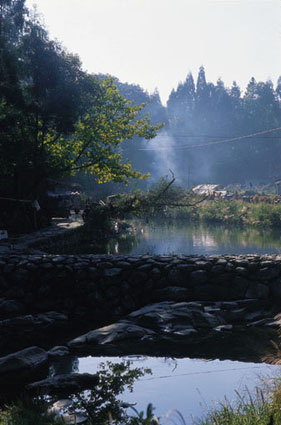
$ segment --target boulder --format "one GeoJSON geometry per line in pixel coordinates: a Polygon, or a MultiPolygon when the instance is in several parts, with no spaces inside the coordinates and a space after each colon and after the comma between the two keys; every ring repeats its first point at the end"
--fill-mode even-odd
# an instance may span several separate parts
{"type": "Polygon", "coordinates": [[[153,330],[146,329],[132,323],[132,322],[124,320],[114,324],[98,329],[88,332],[88,333],[69,342],[68,345],[70,348],[86,344],[95,345],[99,344],[103,345],[108,344],[113,344],[120,341],[136,339],[140,339],[145,336],[154,334],[153,330]]]}
{"type": "Polygon", "coordinates": [[[157,301],[155,302],[164,301],[188,301],[190,298],[191,300],[192,292],[191,288],[187,288],[174,286],[171,286],[153,291],[152,296],[152,301],[157,301]]]}
{"type": "Polygon", "coordinates": [[[48,373],[48,355],[46,351],[38,347],[34,346],[8,355],[0,358],[0,385],[6,389],[8,394],[11,389],[18,390],[21,384],[31,382],[35,379],[40,379],[48,373]]]}
{"type": "Polygon", "coordinates": [[[70,354],[69,349],[68,347],[64,346],[56,346],[54,347],[48,351],[48,356],[51,358],[59,358],[67,356],[70,354]]]}
{"type": "Polygon", "coordinates": [[[24,309],[23,305],[19,301],[1,298],[0,301],[0,318],[3,319],[10,317],[13,317],[18,315],[24,311],[24,309]]]}

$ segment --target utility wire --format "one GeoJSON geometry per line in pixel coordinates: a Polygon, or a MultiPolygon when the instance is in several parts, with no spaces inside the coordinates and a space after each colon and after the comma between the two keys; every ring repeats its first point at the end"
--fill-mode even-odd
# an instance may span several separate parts
{"type": "MultiPolygon", "coordinates": [[[[207,134],[202,135],[198,135],[182,134],[181,135],[172,133],[170,134],[165,134],[167,135],[162,134],[158,134],[157,137],[157,138],[161,138],[163,139],[167,138],[168,139],[172,137],[179,138],[187,138],[185,139],[192,138],[198,138],[217,139],[225,139],[231,137],[226,135],[222,136],[206,135],[207,134]]],[[[268,136],[256,137],[259,138],[260,140],[269,139],[279,139],[281,138],[281,134],[280,136],[268,136]]],[[[237,137],[241,137],[239,136],[234,136],[237,137]]]]}
{"type": "Polygon", "coordinates": [[[170,150],[170,149],[177,150],[182,150],[187,149],[204,147],[214,145],[230,142],[238,141],[257,136],[281,130],[281,127],[277,127],[279,128],[275,128],[254,133],[242,136],[240,136],[232,138],[228,138],[223,140],[219,140],[207,143],[201,144],[190,145],[176,146],[167,147],[149,148],[141,148],[137,150],[141,151],[149,151],[170,150]]]}
{"type": "Polygon", "coordinates": [[[141,378],[140,380],[142,381],[146,381],[171,378],[186,376],[194,376],[206,374],[212,374],[230,372],[235,371],[246,370],[261,369],[261,366],[251,366],[249,367],[232,368],[213,370],[201,371],[195,372],[191,372],[176,374],[165,375],[159,376],[141,378]]]}

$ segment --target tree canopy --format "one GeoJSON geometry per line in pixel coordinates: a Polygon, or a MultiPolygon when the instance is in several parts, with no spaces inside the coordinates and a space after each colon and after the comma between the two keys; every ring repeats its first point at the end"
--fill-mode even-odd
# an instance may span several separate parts
{"type": "Polygon", "coordinates": [[[176,90],[172,91],[167,103],[167,126],[170,135],[173,139],[173,146],[167,150],[167,155],[174,155],[173,171],[181,182],[187,185],[188,179],[187,167],[191,175],[190,182],[194,184],[205,182],[224,183],[241,183],[249,181],[273,181],[274,177],[281,176],[280,158],[281,150],[281,131],[277,132],[259,135],[231,142],[214,144],[211,143],[273,129],[281,126],[281,111],[280,80],[275,88],[270,80],[263,82],[258,82],[252,77],[243,94],[235,80],[229,89],[220,78],[215,84],[207,81],[204,67],[200,67],[196,84],[194,84],[192,75],[190,73],[184,82],[179,84],[176,90]]]}
{"type": "Polygon", "coordinates": [[[142,113],[145,103],[135,104],[120,94],[113,80],[109,78],[100,79],[83,71],[78,57],[66,51],[59,43],[52,40],[36,16],[25,8],[23,0],[0,0],[0,126],[1,130],[0,149],[0,172],[2,184],[0,194],[7,190],[17,198],[33,199],[39,196],[46,184],[47,178],[71,175],[80,170],[93,174],[99,182],[119,181],[127,182],[129,178],[143,178],[148,176],[134,170],[128,160],[123,160],[120,147],[122,142],[139,138],[152,139],[162,125],[152,125],[148,116],[142,113]]]}

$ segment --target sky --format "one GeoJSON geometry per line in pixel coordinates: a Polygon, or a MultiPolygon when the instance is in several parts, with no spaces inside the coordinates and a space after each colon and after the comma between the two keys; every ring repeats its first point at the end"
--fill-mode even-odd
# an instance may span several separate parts
{"type": "Polygon", "coordinates": [[[91,73],[103,73],[112,75],[124,82],[138,84],[151,93],[157,88],[160,94],[161,100],[165,104],[172,89],[177,87],[178,83],[184,80],[190,71],[196,79],[200,65],[204,65],[208,81],[216,82],[219,77],[230,87],[234,79],[243,90],[253,75],[260,82],[271,78],[275,85],[281,71],[281,0],[25,0],[28,7],[35,5],[44,18],[45,24],[50,33],[51,38],[57,38],[70,52],[79,54],[84,69],[91,73]]]}

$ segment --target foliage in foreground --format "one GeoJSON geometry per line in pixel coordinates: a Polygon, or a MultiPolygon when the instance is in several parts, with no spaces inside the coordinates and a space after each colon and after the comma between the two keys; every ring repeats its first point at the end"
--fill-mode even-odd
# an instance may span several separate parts
{"type": "MultiPolygon", "coordinates": [[[[144,375],[148,370],[136,368],[130,370],[130,362],[124,362],[115,364],[109,362],[101,365],[99,372],[100,384],[95,391],[76,395],[73,399],[73,411],[87,412],[89,418],[86,425],[107,425],[111,424],[134,425],[159,425],[159,419],[153,413],[154,409],[151,403],[147,407],[146,412],[138,412],[134,407],[130,406],[131,412],[135,411],[133,416],[128,414],[128,404],[122,402],[116,398],[127,388],[132,391],[134,381],[144,375]]],[[[231,404],[227,399],[209,412],[204,418],[193,420],[192,425],[281,425],[281,396],[280,379],[276,381],[263,390],[256,388],[256,394],[251,394],[248,390],[244,396],[236,392],[237,400],[235,405],[231,404]]],[[[55,418],[53,414],[47,412],[47,404],[41,400],[25,398],[10,406],[0,410],[0,425],[60,425],[64,423],[62,419],[55,418]]],[[[178,411],[171,409],[165,417],[165,423],[177,423],[184,425],[190,423],[178,411]],[[174,411],[176,415],[171,415],[174,411]]]]}
{"type": "MultiPolygon", "coordinates": [[[[100,364],[97,372],[99,379],[98,385],[92,391],[86,391],[76,394],[72,398],[72,404],[70,409],[67,409],[69,413],[85,413],[88,417],[87,425],[105,425],[111,423],[127,425],[156,425],[158,422],[153,413],[154,409],[150,403],[147,408],[146,413],[140,412],[133,408],[131,413],[135,412],[136,416],[128,415],[128,408],[131,406],[119,399],[119,395],[126,389],[132,392],[134,382],[143,376],[147,373],[151,373],[150,369],[138,368],[131,368],[131,361],[125,361],[118,363],[108,362],[100,364]]],[[[48,405],[43,396],[36,398],[25,397],[13,403],[0,409],[0,425],[60,425],[65,423],[61,417],[55,417],[54,413],[48,411],[48,405]]]]}
{"type": "Polygon", "coordinates": [[[99,378],[99,384],[91,391],[78,394],[73,397],[73,408],[86,412],[89,418],[89,425],[105,424],[112,420],[116,423],[130,423],[130,418],[128,415],[123,402],[117,397],[127,389],[131,392],[133,391],[133,385],[135,381],[147,373],[151,373],[149,369],[137,368],[131,368],[131,362],[127,361],[118,363],[106,362],[99,365],[100,368],[97,373],[99,378]]]}
{"type": "Polygon", "coordinates": [[[5,407],[6,408],[0,411],[0,425],[62,425],[62,421],[55,418],[55,414],[47,412],[47,405],[40,400],[25,398],[5,407]]]}
{"type": "Polygon", "coordinates": [[[252,395],[248,391],[244,398],[237,391],[237,402],[234,406],[227,400],[220,404],[218,408],[214,409],[207,414],[206,417],[196,422],[196,425],[281,425],[281,393],[280,384],[276,383],[276,388],[268,394],[259,388],[256,388],[256,394],[252,395]]]}

